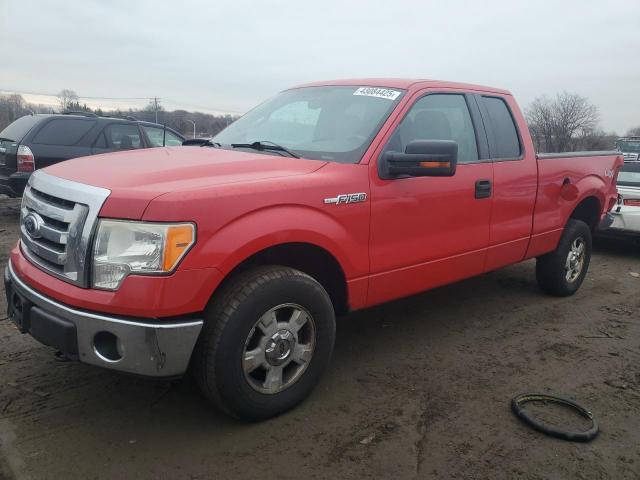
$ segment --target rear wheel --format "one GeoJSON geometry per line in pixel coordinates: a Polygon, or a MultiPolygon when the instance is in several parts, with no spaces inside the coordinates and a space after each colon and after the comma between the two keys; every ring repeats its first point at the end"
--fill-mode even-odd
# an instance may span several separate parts
{"type": "Polygon", "coordinates": [[[205,324],[194,353],[193,365],[196,378],[203,393],[224,411],[238,418],[257,420],[277,415],[293,407],[305,398],[319,381],[329,362],[332,353],[335,336],[335,318],[332,303],[324,288],[311,277],[299,271],[286,267],[272,266],[256,268],[239,275],[223,288],[206,312],[205,324]]]}
{"type": "Polygon", "coordinates": [[[537,281],[541,289],[547,293],[558,296],[567,296],[572,295],[579,289],[586,275],[590,261],[592,249],[592,238],[591,231],[585,222],[574,219],[569,219],[556,250],[537,259],[536,270],[537,281]]]}

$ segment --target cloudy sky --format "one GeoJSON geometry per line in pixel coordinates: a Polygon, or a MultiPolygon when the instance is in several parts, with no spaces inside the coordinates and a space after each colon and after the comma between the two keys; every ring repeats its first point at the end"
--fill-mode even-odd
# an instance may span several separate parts
{"type": "MultiPolygon", "coordinates": [[[[621,133],[640,124],[640,0],[577,1],[451,0],[382,1],[374,0],[191,1],[113,0],[0,0],[0,47],[3,59],[0,69],[0,90],[30,93],[55,93],[64,88],[74,89],[81,97],[128,97],[111,101],[86,98],[88,105],[144,106],[146,101],[129,97],[159,97],[167,109],[181,108],[212,112],[242,112],[285,87],[313,80],[354,77],[411,77],[451,80],[502,87],[512,91],[523,106],[537,96],[566,90],[586,96],[600,108],[602,127],[621,133]]],[[[32,95],[27,99],[42,103],[52,100],[32,95]]]]}

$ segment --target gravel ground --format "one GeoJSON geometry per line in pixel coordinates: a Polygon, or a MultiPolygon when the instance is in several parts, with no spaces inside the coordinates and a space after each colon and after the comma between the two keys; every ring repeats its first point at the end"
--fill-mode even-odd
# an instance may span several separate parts
{"type": "MultiPolygon", "coordinates": [[[[640,271],[640,247],[631,243],[603,239],[597,243],[589,275],[577,296],[561,299],[545,296],[535,287],[534,262],[528,262],[430,292],[350,315],[339,320],[335,355],[328,374],[310,398],[293,412],[265,422],[250,425],[229,419],[208,405],[189,381],[161,382],[130,377],[75,363],[58,363],[50,349],[19,333],[5,320],[0,320],[0,478],[35,479],[104,479],[317,478],[360,479],[365,478],[640,479],[640,278],[631,274],[640,271]],[[524,426],[510,412],[509,401],[516,393],[531,391],[555,392],[579,400],[593,412],[602,427],[598,439],[585,445],[548,438],[524,426]]],[[[0,262],[3,266],[17,237],[17,203],[0,199],[0,262]]],[[[4,296],[0,294],[0,313],[5,311],[4,296]]]]}

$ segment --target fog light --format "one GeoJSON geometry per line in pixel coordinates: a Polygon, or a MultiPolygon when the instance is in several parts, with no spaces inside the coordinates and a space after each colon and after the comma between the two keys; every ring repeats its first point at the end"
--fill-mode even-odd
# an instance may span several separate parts
{"type": "Polygon", "coordinates": [[[95,335],[93,341],[94,350],[97,356],[103,360],[112,363],[120,361],[124,355],[124,347],[117,336],[109,332],[102,331],[95,335]]]}

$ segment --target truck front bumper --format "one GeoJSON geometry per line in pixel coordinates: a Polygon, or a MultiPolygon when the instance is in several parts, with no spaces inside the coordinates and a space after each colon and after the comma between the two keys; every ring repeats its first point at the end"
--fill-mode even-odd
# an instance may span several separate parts
{"type": "Polygon", "coordinates": [[[186,371],[197,339],[203,324],[202,319],[192,318],[166,321],[109,316],[76,309],[53,300],[41,294],[27,285],[17,276],[10,261],[4,273],[4,278],[8,309],[8,318],[13,321],[22,333],[29,333],[37,340],[85,363],[134,374],[157,377],[174,377],[183,375],[186,371]]]}

